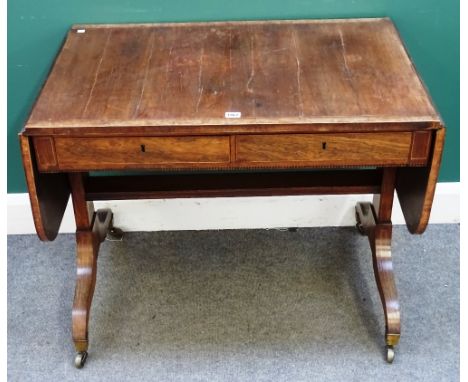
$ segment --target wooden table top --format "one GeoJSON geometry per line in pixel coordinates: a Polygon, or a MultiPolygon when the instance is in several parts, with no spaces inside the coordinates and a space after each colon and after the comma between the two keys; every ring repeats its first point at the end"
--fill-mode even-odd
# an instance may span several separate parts
{"type": "Polygon", "coordinates": [[[441,120],[405,49],[394,25],[389,19],[365,19],[273,21],[155,24],[77,25],[71,28],[26,125],[26,132],[62,128],[70,129],[128,127],[221,125],[226,126],[279,125],[347,124],[424,123],[436,126],[441,120]]]}

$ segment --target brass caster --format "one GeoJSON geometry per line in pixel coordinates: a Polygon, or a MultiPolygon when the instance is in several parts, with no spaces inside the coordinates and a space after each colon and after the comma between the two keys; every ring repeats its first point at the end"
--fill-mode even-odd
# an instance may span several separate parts
{"type": "Polygon", "coordinates": [[[386,348],[386,358],[387,362],[391,364],[394,360],[395,354],[393,346],[389,345],[387,345],[386,348]]]}
{"type": "Polygon", "coordinates": [[[74,363],[76,368],[81,369],[84,365],[87,359],[88,354],[85,350],[84,352],[78,352],[75,357],[74,363]]]}
{"type": "Polygon", "coordinates": [[[357,222],[356,227],[359,233],[363,236],[367,235],[366,234],[364,230],[362,225],[359,222],[358,224],[357,222]]]}
{"type": "Polygon", "coordinates": [[[122,230],[118,228],[113,225],[113,216],[106,236],[106,240],[111,241],[122,241],[123,239],[124,234],[123,230],[122,230]]]}

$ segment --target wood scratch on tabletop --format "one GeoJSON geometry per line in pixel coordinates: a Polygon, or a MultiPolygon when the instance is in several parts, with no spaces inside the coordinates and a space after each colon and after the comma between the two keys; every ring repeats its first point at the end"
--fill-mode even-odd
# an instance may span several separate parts
{"type": "Polygon", "coordinates": [[[297,41],[296,31],[294,30],[292,34],[292,36],[293,44],[295,52],[296,68],[296,75],[297,89],[299,102],[300,110],[300,116],[304,116],[304,107],[302,98],[301,79],[301,66],[299,56],[299,51],[297,41]]]}
{"type": "Polygon", "coordinates": [[[171,63],[173,48],[172,44],[169,50],[167,62],[166,66],[165,64],[166,71],[165,69],[165,74],[164,91],[160,92],[160,96],[159,101],[162,102],[163,98],[167,93],[167,92],[169,85],[169,74],[171,70],[171,63]]]}
{"type": "Polygon", "coordinates": [[[154,29],[151,35],[150,50],[146,65],[143,81],[138,101],[133,114],[133,118],[138,114],[141,103],[143,96],[147,80],[151,62],[153,55],[155,39],[155,32],[154,29]]]}
{"type": "Polygon", "coordinates": [[[252,93],[253,91],[251,84],[253,80],[255,74],[254,55],[254,36],[252,35],[250,39],[250,75],[246,85],[247,89],[248,92],[252,93]]]}
{"type": "Polygon", "coordinates": [[[202,84],[202,80],[203,62],[204,50],[204,46],[203,44],[200,52],[199,65],[198,84],[198,98],[196,106],[196,110],[197,114],[199,110],[199,105],[200,105],[203,93],[204,88],[202,84]]]}
{"type": "Polygon", "coordinates": [[[349,68],[347,59],[346,54],[346,49],[342,32],[343,31],[339,30],[340,39],[342,50],[342,54],[344,65],[345,71],[347,76],[350,77],[351,77],[350,69],[349,68]]]}
{"type": "Polygon", "coordinates": [[[230,74],[232,70],[232,31],[230,28],[229,33],[229,64],[230,74]]]}
{"type": "MultiPolygon", "coordinates": [[[[232,28],[230,28],[229,31],[229,92],[231,95],[232,84],[233,86],[232,75],[232,28]]],[[[230,96],[229,99],[229,109],[231,109],[233,105],[232,96],[230,96]]],[[[217,94],[217,90],[213,93],[216,95],[217,94]]]]}
{"type": "Polygon", "coordinates": [[[343,60],[344,70],[346,78],[350,85],[351,89],[353,92],[355,96],[356,103],[359,109],[361,109],[361,106],[359,98],[359,94],[356,88],[352,78],[352,74],[348,64],[345,41],[344,42],[343,34],[341,29],[339,29],[339,33],[340,39],[341,49],[343,60]]]}
{"type": "Polygon", "coordinates": [[[89,93],[88,98],[82,113],[82,118],[86,113],[91,100],[94,89],[96,85],[99,73],[100,68],[104,58],[106,50],[110,40],[110,38],[112,34],[112,29],[108,34],[108,36],[104,47],[98,64],[96,69],[94,78],[92,86],[89,93]]]}

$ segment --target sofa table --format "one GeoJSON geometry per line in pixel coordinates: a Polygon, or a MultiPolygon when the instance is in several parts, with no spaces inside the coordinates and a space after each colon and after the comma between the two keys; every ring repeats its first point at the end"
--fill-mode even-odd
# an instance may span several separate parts
{"type": "Polygon", "coordinates": [[[72,312],[72,333],[77,355],[74,363],[81,368],[87,358],[89,317],[96,277],[96,262],[100,245],[110,230],[115,233],[111,210],[94,210],[93,201],[126,199],[326,194],[374,194],[373,203],[359,203],[356,207],[357,228],[368,237],[373,258],[375,276],[385,315],[387,361],[392,362],[400,334],[400,314],[391,256],[393,195],[396,190],[409,232],[421,234],[427,226],[439,170],[445,131],[442,121],[412,63],[393,23],[387,18],[363,19],[95,25],[75,25],[70,30],[20,136],[23,162],[36,230],[41,240],[55,240],[70,194],[76,221],[77,261],[76,287],[72,312]]]}

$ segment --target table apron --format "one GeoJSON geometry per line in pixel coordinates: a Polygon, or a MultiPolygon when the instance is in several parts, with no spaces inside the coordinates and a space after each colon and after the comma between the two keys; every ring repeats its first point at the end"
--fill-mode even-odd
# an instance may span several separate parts
{"type": "Polygon", "coordinates": [[[373,166],[377,167],[408,166],[425,166],[428,159],[433,131],[415,131],[409,132],[326,133],[302,134],[266,134],[175,137],[171,136],[93,137],[76,137],[48,136],[32,137],[35,149],[38,169],[43,172],[149,169],[162,170],[221,169],[252,169],[331,168],[373,166]]]}

